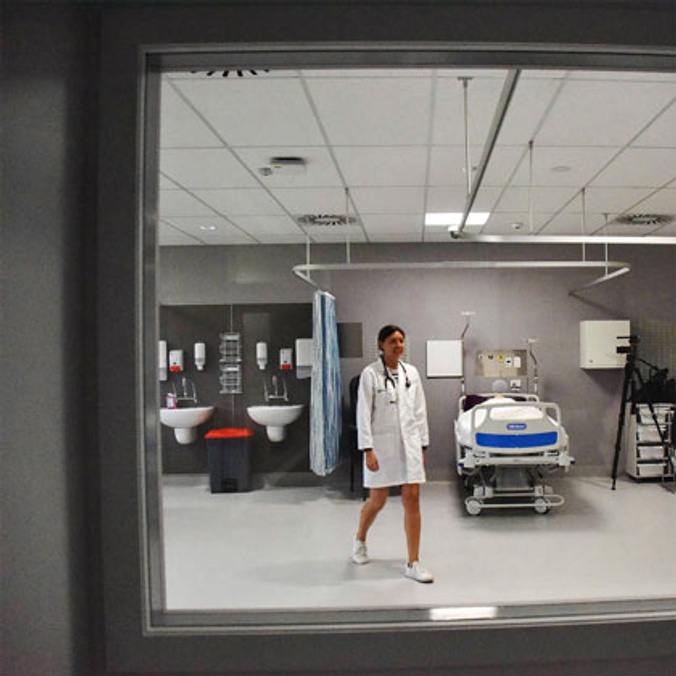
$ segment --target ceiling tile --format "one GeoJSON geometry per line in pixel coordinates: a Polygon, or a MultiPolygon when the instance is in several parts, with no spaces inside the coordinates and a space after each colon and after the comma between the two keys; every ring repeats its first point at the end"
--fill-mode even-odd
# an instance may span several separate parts
{"type": "Polygon", "coordinates": [[[500,211],[493,213],[484,227],[481,234],[488,235],[516,235],[521,236],[536,233],[552,218],[553,214],[548,212],[533,212],[531,224],[530,213],[526,210],[512,212],[500,211]]]}
{"type": "Polygon", "coordinates": [[[290,77],[273,79],[246,77],[236,79],[230,78],[213,81],[180,81],[176,86],[190,98],[196,108],[227,143],[232,146],[323,145],[323,137],[298,79],[290,77]]]}
{"type": "Polygon", "coordinates": [[[160,131],[161,147],[166,148],[191,147],[223,147],[223,142],[204,122],[177,92],[172,85],[165,80],[161,86],[160,131]]]}
{"type": "MultiPolygon", "coordinates": [[[[658,148],[669,148],[676,149],[676,100],[637,138],[633,144],[635,146],[648,146],[658,148]]],[[[676,165],[676,157],[674,162],[676,165]]]]}
{"type": "Polygon", "coordinates": [[[425,186],[428,149],[424,147],[406,146],[402,147],[389,146],[385,147],[338,147],[333,150],[342,174],[348,186],[425,186]]]}
{"type": "MultiPolygon", "coordinates": [[[[313,214],[344,214],[346,202],[345,190],[341,188],[278,188],[270,191],[273,196],[286,206],[288,212],[294,215],[313,214]]],[[[351,206],[350,213],[354,212],[351,206]]]]}
{"type": "Polygon", "coordinates": [[[239,188],[237,189],[226,189],[194,190],[193,194],[216,211],[226,216],[253,215],[283,215],[284,211],[280,206],[269,194],[266,190],[259,188],[239,188]]]}
{"type": "Polygon", "coordinates": [[[498,145],[519,144],[526,148],[529,141],[534,139],[537,131],[549,106],[552,102],[562,83],[561,79],[528,79],[521,76],[518,82],[508,108],[497,139],[498,145]]]}
{"type": "Polygon", "coordinates": [[[676,215],[676,187],[672,188],[666,188],[655,192],[644,199],[633,204],[625,210],[630,209],[635,212],[652,213],[658,213],[676,215]]]}
{"type": "Polygon", "coordinates": [[[267,241],[271,237],[288,237],[303,234],[300,228],[292,219],[287,216],[237,216],[232,219],[237,226],[254,237],[263,241],[267,241]]]}
{"type": "MultiPolygon", "coordinates": [[[[200,217],[210,222],[228,215],[260,243],[304,243],[305,235],[294,219],[303,214],[344,214],[346,210],[359,221],[350,234],[352,241],[391,242],[449,242],[448,232],[423,228],[424,211],[462,211],[467,201],[463,77],[470,78],[467,89],[472,184],[507,72],[504,68],[356,69],[341,70],[287,70],[223,78],[220,73],[172,73],[162,87],[159,213],[165,219],[158,235],[162,244],[241,243],[252,239],[232,225],[213,231],[198,231],[200,217]],[[260,172],[276,155],[306,158],[305,172],[260,172]]],[[[585,187],[585,226],[588,231],[602,230],[606,221],[620,213],[676,213],[676,76],[669,74],[523,69],[472,210],[493,212],[482,231],[487,234],[511,234],[515,220],[546,234],[580,234],[582,218],[581,188],[585,187]],[[532,157],[528,152],[529,140],[534,140],[532,157]]],[[[330,228],[309,231],[313,242],[340,242],[345,234],[330,228]]]]}
{"type": "Polygon", "coordinates": [[[364,228],[369,237],[382,236],[388,233],[400,235],[407,234],[414,236],[419,236],[423,231],[423,218],[412,215],[405,216],[384,214],[369,214],[364,216],[362,220],[364,228]]]}
{"type": "Polygon", "coordinates": [[[187,234],[178,228],[167,223],[160,221],[157,236],[159,246],[190,246],[203,245],[204,243],[200,240],[187,234]]]}
{"type": "Polygon", "coordinates": [[[376,214],[422,214],[424,207],[424,188],[360,188],[352,189],[351,193],[358,211],[362,216],[369,213],[376,214]]]}
{"type": "Polygon", "coordinates": [[[426,78],[409,78],[403,79],[389,78],[316,78],[308,81],[308,87],[330,142],[334,145],[352,146],[359,145],[423,145],[427,143],[430,114],[430,80],[426,78]]]}
{"type": "Polygon", "coordinates": [[[593,182],[592,186],[653,187],[661,185],[674,178],[676,174],[676,152],[672,149],[642,148],[635,148],[624,150],[593,182]]]}
{"type": "Polygon", "coordinates": [[[605,213],[612,215],[621,213],[630,208],[635,204],[645,199],[651,191],[646,188],[637,189],[625,188],[605,188],[593,186],[586,189],[585,194],[585,204],[588,212],[605,213]]]}
{"type": "Polygon", "coordinates": [[[229,243],[235,243],[240,244],[245,243],[250,244],[256,241],[224,219],[220,218],[172,218],[165,221],[168,225],[179,230],[193,240],[193,244],[197,242],[210,245],[229,243]]]}
{"type": "Polygon", "coordinates": [[[598,230],[604,224],[603,217],[599,214],[586,214],[583,225],[582,213],[575,211],[564,211],[555,215],[547,222],[546,227],[539,232],[539,234],[548,235],[590,235],[598,230]]]}
{"type": "Polygon", "coordinates": [[[178,217],[186,217],[215,216],[214,211],[187,192],[178,190],[164,190],[159,192],[159,214],[161,218],[178,217]]]}
{"type": "MultiPolygon", "coordinates": [[[[580,188],[584,187],[617,153],[617,149],[608,147],[579,147],[541,146],[534,144],[532,158],[532,186],[570,186],[580,188]]],[[[531,183],[530,174],[530,160],[527,153],[523,158],[518,170],[511,181],[513,185],[527,186],[531,183]]]]}
{"type": "Polygon", "coordinates": [[[170,179],[161,173],[159,176],[159,190],[181,190],[180,186],[170,179]]]}
{"type": "Polygon", "coordinates": [[[535,187],[530,190],[526,187],[515,187],[511,186],[504,191],[499,202],[494,206],[494,211],[519,211],[528,213],[531,208],[535,211],[554,213],[559,210],[575,198],[578,193],[576,189],[568,187],[535,187]]]}
{"type": "Polygon", "coordinates": [[[535,141],[540,145],[601,146],[623,146],[630,142],[674,96],[676,85],[660,82],[623,82],[619,87],[617,83],[602,81],[575,81],[566,82],[535,141]]]}
{"type": "Polygon", "coordinates": [[[182,186],[188,188],[249,187],[258,187],[258,183],[241,165],[227,149],[167,149],[160,152],[160,170],[170,178],[182,186]]]}
{"type": "Polygon", "coordinates": [[[420,68],[403,68],[399,69],[387,68],[372,69],[364,68],[346,68],[344,69],[314,69],[302,70],[301,73],[305,78],[350,78],[354,79],[365,78],[381,78],[385,77],[390,78],[394,77],[401,78],[410,78],[431,77],[434,71],[430,69],[420,68]]]}

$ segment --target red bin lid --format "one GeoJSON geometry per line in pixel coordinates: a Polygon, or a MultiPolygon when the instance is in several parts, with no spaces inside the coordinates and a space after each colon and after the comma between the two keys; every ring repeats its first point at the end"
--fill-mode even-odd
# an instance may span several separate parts
{"type": "Polygon", "coordinates": [[[253,436],[254,432],[252,429],[244,428],[219,428],[208,431],[204,438],[211,439],[245,438],[253,436]]]}

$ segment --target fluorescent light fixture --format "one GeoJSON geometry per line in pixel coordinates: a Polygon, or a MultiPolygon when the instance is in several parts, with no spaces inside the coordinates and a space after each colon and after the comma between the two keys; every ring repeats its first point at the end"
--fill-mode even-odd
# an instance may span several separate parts
{"type": "Polygon", "coordinates": [[[470,606],[466,607],[445,607],[431,608],[429,611],[429,619],[433,621],[449,621],[472,620],[495,619],[498,614],[498,608],[495,606],[470,606]]]}
{"type": "MultiPolygon", "coordinates": [[[[440,226],[444,227],[459,226],[463,216],[462,212],[429,212],[425,214],[425,226],[440,226]]],[[[484,225],[490,216],[490,212],[470,212],[465,225],[472,226],[480,226],[484,225]]]]}

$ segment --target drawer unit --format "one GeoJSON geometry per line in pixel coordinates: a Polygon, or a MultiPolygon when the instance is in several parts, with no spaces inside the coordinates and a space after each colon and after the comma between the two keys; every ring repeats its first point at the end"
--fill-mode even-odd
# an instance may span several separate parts
{"type": "Polygon", "coordinates": [[[624,434],[624,449],[626,461],[625,469],[628,475],[638,480],[642,479],[669,478],[674,478],[672,462],[668,458],[674,458],[674,440],[673,431],[676,406],[664,403],[657,403],[652,406],[655,414],[654,420],[648,404],[638,404],[632,412],[632,404],[627,404],[624,434]],[[662,434],[665,444],[660,437],[660,429],[662,434]]]}

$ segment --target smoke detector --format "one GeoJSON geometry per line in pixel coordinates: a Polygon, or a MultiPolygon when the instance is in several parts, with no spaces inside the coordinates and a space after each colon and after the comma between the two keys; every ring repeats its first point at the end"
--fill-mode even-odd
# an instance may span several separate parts
{"type": "Polygon", "coordinates": [[[670,223],[674,220],[674,216],[663,214],[644,214],[639,213],[635,214],[622,214],[614,219],[615,223],[626,225],[632,225],[648,227],[653,227],[662,226],[670,223]]]}
{"type": "Polygon", "coordinates": [[[305,227],[331,227],[344,226],[346,222],[350,225],[357,223],[356,218],[349,216],[346,220],[346,216],[341,214],[306,214],[295,218],[298,224],[305,227]]]}

